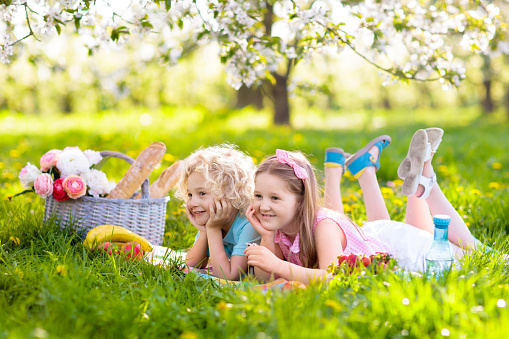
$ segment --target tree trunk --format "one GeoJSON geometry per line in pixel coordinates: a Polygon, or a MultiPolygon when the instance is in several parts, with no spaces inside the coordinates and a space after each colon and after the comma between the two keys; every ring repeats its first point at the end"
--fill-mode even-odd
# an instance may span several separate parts
{"type": "Polygon", "coordinates": [[[483,56],[484,61],[482,69],[483,77],[483,85],[485,89],[485,95],[482,101],[483,110],[485,114],[489,114],[493,112],[495,108],[492,96],[491,89],[492,81],[492,77],[491,60],[489,56],[483,56]]]}
{"type": "Polygon", "coordinates": [[[250,105],[255,107],[258,109],[263,109],[263,95],[262,91],[261,86],[254,88],[252,87],[250,88],[244,85],[237,91],[237,97],[236,108],[243,108],[250,105]]]}
{"type": "Polygon", "coordinates": [[[273,122],[277,125],[290,125],[290,117],[288,95],[287,82],[288,78],[275,73],[272,73],[276,80],[276,84],[272,86],[273,91],[274,105],[274,118],[273,122]]]}

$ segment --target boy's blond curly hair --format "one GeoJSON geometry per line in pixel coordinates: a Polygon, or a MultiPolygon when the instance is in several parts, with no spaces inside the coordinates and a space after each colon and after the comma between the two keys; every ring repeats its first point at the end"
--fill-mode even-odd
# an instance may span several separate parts
{"type": "Polygon", "coordinates": [[[175,194],[176,197],[184,201],[187,201],[187,184],[190,174],[196,171],[202,174],[205,178],[207,187],[215,199],[226,199],[243,214],[246,210],[252,200],[254,189],[254,174],[256,167],[251,157],[237,149],[236,146],[228,144],[223,144],[204,148],[200,148],[185,159],[184,164],[175,194]]]}

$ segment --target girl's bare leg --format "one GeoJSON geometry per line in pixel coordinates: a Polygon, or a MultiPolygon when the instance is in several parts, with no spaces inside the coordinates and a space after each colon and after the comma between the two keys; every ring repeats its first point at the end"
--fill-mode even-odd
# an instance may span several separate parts
{"type": "MultiPolygon", "coordinates": [[[[382,194],[377,180],[375,167],[369,165],[358,179],[362,191],[366,209],[367,221],[386,220],[391,220],[382,194]]],[[[377,158],[380,150],[375,146],[368,150],[370,154],[377,158]]]]}
{"type": "MultiPolygon", "coordinates": [[[[424,200],[417,197],[422,195],[425,189],[419,184],[416,194],[413,196],[408,197],[405,218],[405,223],[424,230],[430,232],[428,233],[434,234],[434,226],[431,214],[429,208],[428,203],[424,200]]],[[[426,177],[432,177],[434,173],[431,163],[431,160],[424,163],[423,174],[426,177]]]]}
{"type": "Polygon", "coordinates": [[[325,178],[324,201],[324,207],[338,212],[344,214],[341,192],[341,178],[344,171],[343,166],[335,167],[331,167],[325,166],[324,169],[325,178]]]}
{"type": "MultiPolygon", "coordinates": [[[[464,249],[475,248],[475,240],[464,221],[452,205],[444,194],[439,185],[435,183],[431,190],[429,197],[425,201],[432,215],[441,214],[449,215],[451,218],[448,235],[450,242],[464,249]]],[[[423,175],[426,177],[433,177],[433,169],[431,163],[431,159],[424,164],[423,175]]],[[[423,194],[424,188],[420,184],[413,198],[424,202],[424,200],[416,198],[423,194]]],[[[431,221],[432,229],[434,231],[434,226],[431,221]]],[[[409,206],[411,201],[409,197],[409,206]]],[[[410,208],[418,208],[415,206],[410,208]]],[[[410,224],[415,225],[409,222],[406,222],[410,224]]]]}

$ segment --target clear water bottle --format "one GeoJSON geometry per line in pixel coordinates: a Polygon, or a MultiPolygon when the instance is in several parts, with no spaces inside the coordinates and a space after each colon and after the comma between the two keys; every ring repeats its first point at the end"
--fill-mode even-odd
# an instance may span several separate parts
{"type": "Polygon", "coordinates": [[[447,272],[451,269],[453,261],[453,252],[448,239],[448,228],[451,218],[447,215],[434,215],[433,221],[435,225],[434,238],[433,243],[425,258],[426,260],[426,272],[428,276],[439,276],[447,272]]]}

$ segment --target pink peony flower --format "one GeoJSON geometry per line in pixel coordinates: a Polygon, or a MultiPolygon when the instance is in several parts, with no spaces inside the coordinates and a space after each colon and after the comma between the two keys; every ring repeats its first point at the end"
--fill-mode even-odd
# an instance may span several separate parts
{"type": "Polygon", "coordinates": [[[21,170],[18,177],[21,182],[24,186],[24,188],[30,188],[34,186],[34,181],[35,181],[37,177],[41,175],[41,171],[34,165],[27,163],[27,165],[23,168],[21,170]]]}
{"type": "Polygon", "coordinates": [[[87,187],[85,182],[83,178],[79,176],[75,175],[68,175],[64,180],[62,184],[63,188],[70,198],[75,199],[77,199],[82,196],[86,194],[87,187]]]}
{"type": "Polygon", "coordinates": [[[46,198],[53,193],[53,181],[52,176],[46,173],[44,173],[37,177],[37,178],[34,183],[35,192],[41,196],[42,198],[46,198]]]}
{"type": "Polygon", "coordinates": [[[69,197],[63,187],[63,184],[64,178],[60,178],[56,180],[53,185],[53,198],[58,201],[64,201],[69,199],[69,197]]]}
{"type": "Polygon", "coordinates": [[[49,151],[41,157],[40,162],[41,171],[45,172],[49,170],[52,166],[56,166],[59,157],[62,152],[62,151],[55,149],[49,151]]]}

